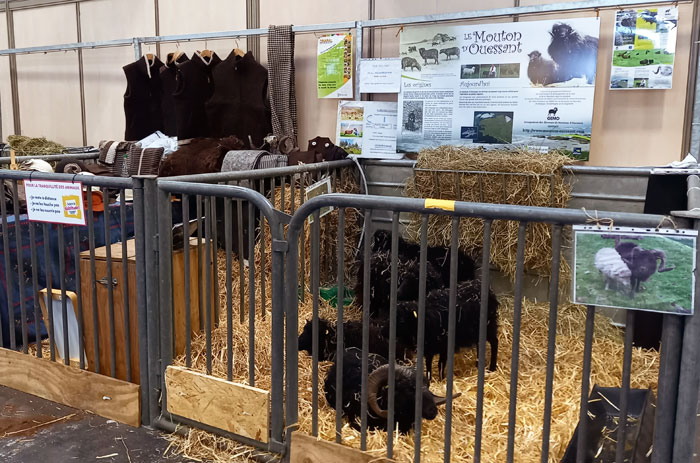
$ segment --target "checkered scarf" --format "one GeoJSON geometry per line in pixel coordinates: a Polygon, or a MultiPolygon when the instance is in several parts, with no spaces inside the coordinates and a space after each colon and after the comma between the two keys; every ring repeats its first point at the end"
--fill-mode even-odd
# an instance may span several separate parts
{"type": "Polygon", "coordinates": [[[297,146],[297,109],[295,93],[294,38],[291,25],[279,26],[269,25],[268,48],[269,96],[271,109],[273,133],[279,139],[289,135],[294,141],[294,146],[297,146]]]}

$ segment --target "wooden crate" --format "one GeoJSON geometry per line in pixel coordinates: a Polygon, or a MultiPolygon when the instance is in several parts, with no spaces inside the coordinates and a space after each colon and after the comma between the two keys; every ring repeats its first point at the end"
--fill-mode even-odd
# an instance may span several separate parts
{"type": "MultiPolygon", "coordinates": [[[[111,375],[109,303],[107,283],[107,270],[106,247],[95,249],[95,261],[97,308],[97,324],[100,373],[111,375]]],[[[114,324],[116,355],[116,378],[126,380],[126,344],[124,319],[125,307],[123,295],[123,273],[124,257],[122,253],[122,243],[116,243],[111,246],[112,276],[117,282],[113,289],[114,324]]],[[[135,244],[134,239],[127,241],[128,300],[131,356],[131,382],[139,384],[140,378],[137,315],[138,304],[136,282],[136,269],[135,244]]],[[[92,298],[92,279],[90,265],[90,251],[81,252],[80,267],[85,351],[90,371],[95,371],[96,357],[93,333],[95,329],[92,298]]],[[[173,253],[173,307],[174,311],[175,355],[184,353],[186,340],[185,332],[186,308],[184,293],[184,250],[178,250],[173,253]]],[[[190,302],[191,336],[196,335],[199,331],[200,322],[198,260],[197,238],[190,238],[190,302]]],[[[211,297],[214,305],[213,285],[216,281],[216,274],[212,269],[211,297]]],[[[212,323],[215,316],[212,309],[212,323]]],[[[205,296],[202,303],[206,304],[205,296]]]]}

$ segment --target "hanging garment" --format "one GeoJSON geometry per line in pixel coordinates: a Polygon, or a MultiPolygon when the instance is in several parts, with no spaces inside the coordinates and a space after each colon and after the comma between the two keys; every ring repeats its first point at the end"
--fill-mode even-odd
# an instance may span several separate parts
{"type": "Polygon", "coordinates": [[[124,97],[124,106],[126,123],[125,140],[131,141],[138,140],[154,132],[163,128],[163,121],[161,105],[162,89],[159,70],[163,64],[155,55],[151,63],[144,54],[144,57],[130,64],[123,67],[127,82],[127,87],[124,97]]]}
{"type": "MultiPolygon", "coordinates": [[[[297,107],[295,93],[294,42],[294,35],[291,25],[281,26],[270,25],[268,37],[269,96],[271,111],[271,122],[274,135],[280,140],[288,136],[293,148],[297,146],[297,107]]],[[[289,147],[279,147],[290,152],[289,147]]]]}
{"type": "Polygon", "coordinates": [[[213,72],[214,84],[214,94],[206,105],[208,119],[211,125],[212,136],[221,137],[234,135],[253,149],[262,146],[264,137],[271,133],[270,110],[267,89],[267,70],[255,60],[250,51],[241,57],[232,52],[213,72]]]}
{"type": "Polygon", "coordinates": [[[174,93],[177,134],[179,140],[208,136],[210,131],[205,108],[205,103],[212,95],[214,91],[214,81],[212,77],[213,70],[220,65],[221,60],[215,52],[208,58],[203,58],[197,51],[191,59],[179,65],[176,89],[174,93]]]}
{"type": "Polygon", "coordinates": [[[168,53],[166,62],[160,69],[160,76],[162,87],[162,93],[161,104],[163,119],[163,133],[169,136],[176,136],[177,132],[175,101],[173,95],[176,90],[178,66],[189,60],[186,54],[182,53],[174,60],[175,53],[168,53]]]}

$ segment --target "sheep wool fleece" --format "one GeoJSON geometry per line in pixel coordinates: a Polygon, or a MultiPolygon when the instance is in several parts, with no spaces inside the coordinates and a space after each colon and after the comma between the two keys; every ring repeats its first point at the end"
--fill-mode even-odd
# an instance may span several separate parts
{"type": "Polygon", "coordinates": [[[233,135],[242,140],[246,145],[250,145],[249,136],[252,140],[253,148],[262,146],[264,137],[272,132],[270,108],[268,98],[268,71],[254,59],[253,54],[249,51],[243,56],[238,56],[233,52],[215,68],[213,73],[214,87],[214,93],[212,97],[207,103],[207,116],[211,126],[211,134],[215,137],[225,137],[233,135]]]}
{"type": "Polygon", "coordinates": [[[163,118],[163,133],[169,136],[177,136],[177,124],[175,102],[173,95],[176,90],[177,84],[177,77],[179,65],[189,60],[186,54],[182,53],[173,61],[174,53],[169,53],[165,63],[160,69],[160,76],[162,87],[162,96],[161,103],[163,118]]]}
{"type": "Polygon", "coordinates": [[[163,64],[156,56],[150,64],[144,54],[144,57],[123,67],[127,82],[127,87],[124,97],[124,107],[126,123],[125,140],[132,141],[139,140],[164,127],[161,106],[162,89],[159,70],[163,64]]]}
{"type": "Polygon", "coordinates": [[[210,129],[204,104],[211,97],[214,91],[214,82],[211,73],[220,65],[221,59],[213,52],[210,58],[204,58],[197,52],[190,60],[181,64],[178,69],[177,85],[174,94],[176,115],[177,135],[179,140],[209,136],[210,129]]]}

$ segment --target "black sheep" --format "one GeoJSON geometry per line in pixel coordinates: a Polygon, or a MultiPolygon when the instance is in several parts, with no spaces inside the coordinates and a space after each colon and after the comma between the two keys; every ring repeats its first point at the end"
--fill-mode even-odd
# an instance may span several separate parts
{"type": "Polygon", "coordinates": [[[591,36],[587,36],[583,37],[569,25],[565,23],[556,23],[552,28],[550,34],[552,39],[547,51],[552,58],[559,66],[564,81],[579,77],[585,77],[590,85],[595,78],[597,59],[598,39],[591,36]]]}
{"type": "MultiPolygon", "coordinates": [[[[371,269],[370,278],[371,285],[370,294],[370,314],[374,317],[384,318],[388,314],[390,300],[391,278],[391,233],[379,229],[374,235],[371,248],[372,254],[370,260],[371,269]]],[[[399,255],[398,260],[397,285],[397,300],[409,300],[418,298],[418,290],[420,246],[406,241],[399,237],[398,242],[399,255]]],[[[427,267],[427,286],[428,290],[449,284],[451,252],[450,248],[437,247],[427,247],[427,260],[431,265],[427,267]]],[[[474,278],[476,265],[472,259],[460,251],[458,255],[458,281],[466,281],[474,278]]],[[[355,290],[355,295],[358,306],[363,306],[363,274],[364,268],[363,251],[361,247],[355,290]]]]}
{"type": "Polygon", "coordinates": [[[563,81],[560,78],[559,66],[554,61],[550,60],[544,59],[539,51],[535,50],[527,55],[530,59],[527,70],[528,74],[528,77],[533,84],[546,86],[552,83],[563,81]]]}
{"type": "MultiPolygon", "coordinates": [[[[432,378],[432,363],[434,355],[439,355],[438,363],[440,378],[444,377],[447,354],[449,306],[449,288],[432,290],[426,297],[425,308],[424,352],[427,376],[432,378]]],[[[461,281],[457,286],[456,310],[455,352],[465,347],[478,346],[481,284],[480,280],[461,281]]],[[[414,301],[405,301],[397,304],[397,339],[407,346],[417,346],[418,312],[418,303],[414,301]]],[[[491,356],[489,368],[492,372],[496,368],[498,345],[498,301],[493,292],[489,291],[486,339],[491,347],[491,356]]]]}
{"type": "MultiPolygon", "coordinates": [[[[362,357],[361,349],[349,348],[344,351],[343,359],[342,392],[342,412],[353,428],[360,430],[361,411],[362,357]]],[[[388,402],[386,385],[388,381],[388,365],[386,359],[376,354],[368,354],[368,403],[367,420],[368,428],[386,430],[386,410],[388,402]]],[[[415,397],[416,369],[395,365],[395,421],[401,433],[408,433],[415,423],[415,397]]],[[[431,420],[437,416],[437,405],[444,403],[445,399],[437,397],[430,392],[425,380],[422,395],[422,417],[431,420]]],[[[325,397],[329,406],[335,409],[336,401],[336,384],[337,364],[333,363],[327,375],[324,384],[325,397]]]]}
{"type": "MultiPolygon", "coordinates": [[[[337,333],[336,324],[320,317],[318,323],[318,342],[319,350],[318,357],[319,361],[333,360],[336,356],[337,346],[337,333]]],[[[383,328],[371,322],[368,330],[369,352],[373,354],[378,354],[388,358],[389,344],[387,339],[383,334],[383,328]]],[[[362,321],[345,321],[343,325],[343,348],[362,348],[362,321]]],[[[312,356],[312,340],[313,328],[312,321],[308,320],[298,338],[298,350],[307,352],[312,356]]],[[[406,358],[407,351],[401,344],[397,342],[396,353],[397,360],[406,358]]]]}
{"type": "Polygon", "coordinates": [[[619,237],[616,237],[615,249],[631,271],[630,284],[630,293],[632,298],[636,292],[639,292],[641,283],[647,281],[657,270],[657,260],[661,260],[658,269],[659,273],[670,271],[674,269],[674,266],[666,267],[666,255],[664,251],[659,249],[647,250],[640,247],[637,243],[629,242],[621,242],[619,237]]]}

